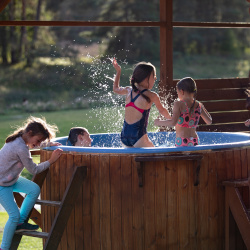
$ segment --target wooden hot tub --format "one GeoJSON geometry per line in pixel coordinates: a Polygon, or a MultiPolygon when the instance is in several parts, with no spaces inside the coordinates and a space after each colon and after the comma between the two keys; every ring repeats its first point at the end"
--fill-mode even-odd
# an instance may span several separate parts
{"type": "MultiPolygon", "coordinates": [[[[247,178],[250,164],[250,149],[250,135],[241,134],[199,132],[199,136],[202,144],[196,147],[177,148],[169,145],[168,141],[173,141],[174,133],[159,132],[149,134],[155,144],[160,145],[164,144],[169,147],[162,147],[139,149],[128,149],[116,148],[120,143],[118,134],[100,134],[92,135],[94,148],[81,148],[66,146],[61,147],[64,151],[59,161],[52,166],[49,171],[42,189],[42,199],[49,200],[61,200],[65,190],[74,170],[78,166],[87,166],[87,177],[83,183],[80,193],[63,235],[58,249],[85,249],[89,250],[108,249],[118,250],[123,249],[133,250],[146,249],[225,249],[225,191],[220,182],[229,179],[247,178]],[[112,149],[111,144],[115,145],[112,149]]],[[[56,208],[42,208],[43,231],[49,231],[56,212],[56,208]]],[[[50,156],[53,147],[41,151],[41,161],[47,160],[50,156]]],[[[56,139],[64,145],[66,141],[66,137],[56,139]]],[[[242,190],[243,198],[246,191],[242,190]]]]}

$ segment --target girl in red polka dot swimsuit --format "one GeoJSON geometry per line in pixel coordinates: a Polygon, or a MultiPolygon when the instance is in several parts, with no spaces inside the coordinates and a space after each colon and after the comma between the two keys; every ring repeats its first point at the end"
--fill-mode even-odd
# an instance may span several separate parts
{"type": "Polygon", "coordinates": [[[196,84],[194,80],[190,77],[186,77],[181,80],[177,83],[177,88],[178,100],[174,102],[173,109],[173,115],[171,119],[164,120],[156,119],[154,123],[157,126],[166,126],[171,127],[175,126],[176,131],[176,135],[175,146],[179,147],[180,146],[195,146],[199,144],[199,140],[198,136],[196,132],[196,127],[198,126],[200,115],[207,125],[212,123],[212,117],[205,108],[203,104],[196,100],[197,90],[196,84]]]}

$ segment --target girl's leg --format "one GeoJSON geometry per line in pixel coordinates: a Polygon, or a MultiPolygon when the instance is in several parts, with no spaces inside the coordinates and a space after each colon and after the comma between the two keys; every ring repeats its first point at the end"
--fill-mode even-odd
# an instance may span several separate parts
{"type": "Polygon", "coordinates": [[[2,241],[1,248],[5,250],[10,248],[13,236],[15,232],[17,225],[18,224],[20,215],[19,210],[14,200],[13,191],[13,186],[9,186],[7,187],[0,186],[0,202],[1,204],[7,212],[9,216],[9,218],[4,228],[4,231],[2,241]]]}
{"type": "Polygon", "coordinates": [[[23,223],[27,218],[30,212],[34,206],[37,199],[40,193],[40,187],[35,183],[25,178],[21,177],[20,176],[18,180],[15,184],[13,188],[13,191],[17,192],[21,192],[27,194],[27,195],[24,200],[20,209],[20,215],[19,224],[23,223]]]}

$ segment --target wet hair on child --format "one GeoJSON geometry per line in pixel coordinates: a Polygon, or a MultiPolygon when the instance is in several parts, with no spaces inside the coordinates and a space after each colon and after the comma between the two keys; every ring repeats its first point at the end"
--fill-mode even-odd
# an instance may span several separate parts
{"type": "Polygon", "coordinates": [[[44,136],[43,137],[43,141],[47,139],[50,140],[55,137],[55,135],[58,130],[57,126],[55,125],[51,125],[47,123],[44,117],[40,118],[30,116],[24,123],[22,126],[17,128],[12,134],[7,137],[6,142],[7,143],[13,141],[17,138],[22,136],[22,135],[26,133],[30,133],[31,136],[40,135],[44,136]]]}
{"type": "Polygon", "coordinates": [[[190,93],[194,93],[194,101],[190,109],[190,113],[192,113],[193,112],[196,99],[197,95],[197,89],[196,82],[190,77],[186,77],[182,79],[177,83],[177,86],[178,90],[182,90],[187,92],[190,93]]]}
{"type": "MultiPolygon", "coordinates": [[[[140,84],[144,79],[148,78],[148,81],[153,71],[154,77],[155,75],[156,70],[155,68],[151,63],[147,62],[141,62],[137,64],[136,64],[134,68],[133,74],[131,77],[130,81],[132,88],[134,92],[138,92],[139,91],[135,84],[136,83],[140,85],[140,84]]],[[[146,99],[146,100],[149,104],[151,101],[149,97],[142,93],[141,92],[141,96],[146,99]]]]}
{"type": "Polygon", "coordinates": [[[72,146],[76,146],[75,145],[78,139],[78,135],[85,135],[83,134],[88,133],[88,130],[86,128],[82,127],[75,127],[71,128],[69,133],[68,140],[66,140],[70,142],[72,146]]]}

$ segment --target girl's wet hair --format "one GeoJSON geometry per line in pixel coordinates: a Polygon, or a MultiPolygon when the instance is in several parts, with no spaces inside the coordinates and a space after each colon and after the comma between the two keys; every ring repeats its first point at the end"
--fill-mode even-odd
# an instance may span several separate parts
{"type": "Polygon", "coordinates": [[[75,143],[77,142],[78,135],[85,135],[83,134],[88,133],[88,130],[86,128],[82,127],[74,127],[70,129],[69,135],[67,141],[69,141],[73,147],[74,145],[75,147],[75,143]]]}
{"type": "Polygon", "coordinates": [[[31,136],[40,135],[42,135],[43,136],[42,141],[46,140],[46,139],[50,140],[55,137],[56,133],[58,130],[57,126],[55,125],[51,125],[46,122],[45,118],[39,118],[31,116],[24,122],[23,126],[19,127],[10,135],[6,138],[6,143],[13,141],[17,138],[21,136],[26,133],[30,133],[31,136]]]}
{"type": "Polygon", "coordinates": [[[176,86],[177,86],[178,90],[182,90],[185,91],[189,93],[194,93],[194,101],[190,109],[190,113],[192,113],[193,112],[196,99],[197,95],[197,88],[196,83],[191,77],[188,77],[184,78],[179,81],[176,86]]]}
{"type": "MultiPolygon", "coordinates": [[[[148,81],[152,72],[153,72],[155,77],[156,68],[155,70],[155,68],[151,63],[147,62],[141,62],[137,64],[136,64],[134,68],[133,74],[130,81],[132,88],[134,92],[138,92],[139,91],[135,84],[136,82],[139,86],[144,79],[148,78],[148,81]]],[[[143,96],[142,97],[146,99],[146,101],[150,103],[151,102],[150,98],[142,93],[139,93],[143,96]]]]}

